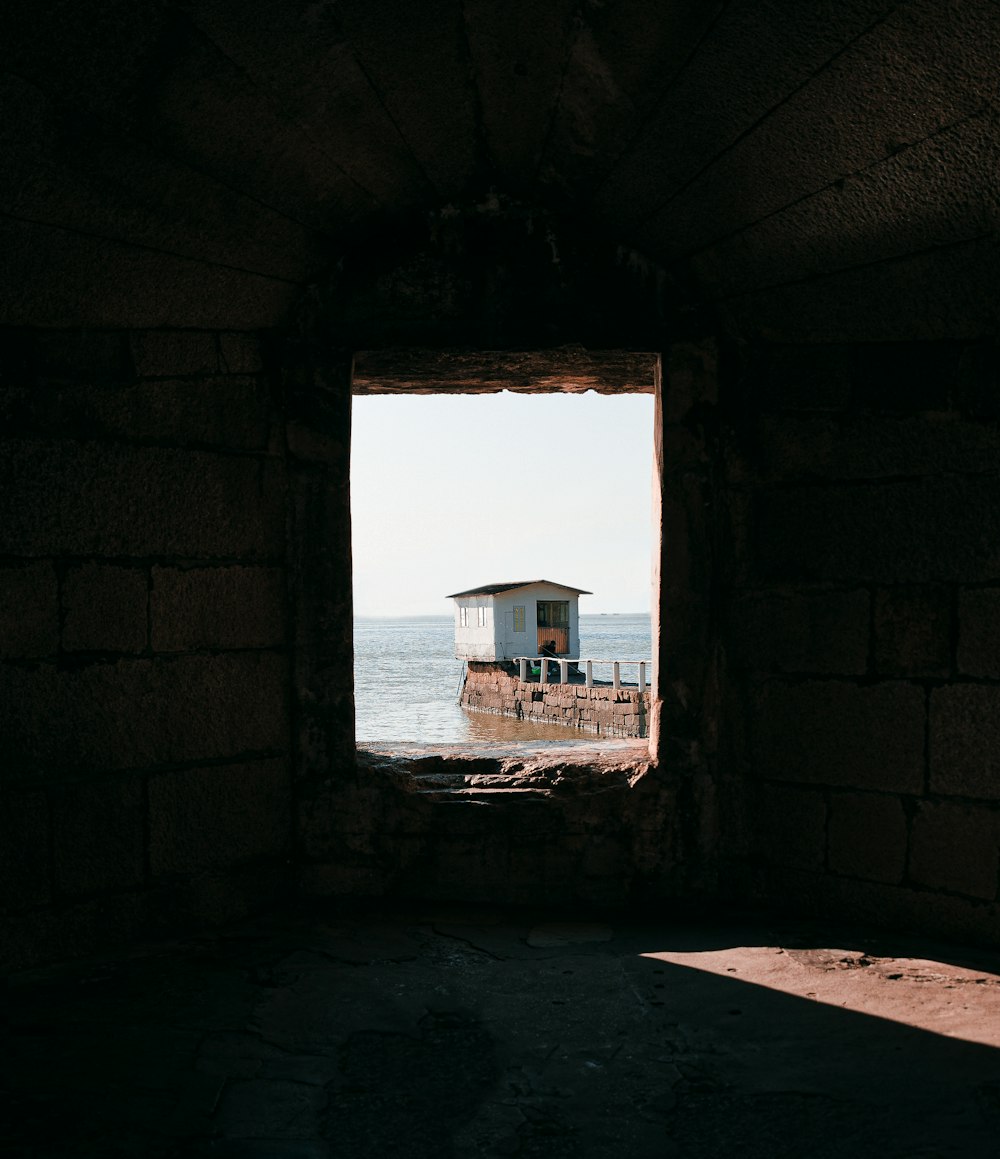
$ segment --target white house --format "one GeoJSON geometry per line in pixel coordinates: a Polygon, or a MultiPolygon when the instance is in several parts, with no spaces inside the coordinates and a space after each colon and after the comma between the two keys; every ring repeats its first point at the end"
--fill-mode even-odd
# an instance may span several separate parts
{"type": "Polygon", "coordinates": [[[458,659],[482,661],[511,660],[519,656],[533,656],[547,654],[574,657],[579,656],[579,622],[578,597],[591,592],[543,580],[486,584],[448,596],[455,601],[455,654],[458,659]]]}

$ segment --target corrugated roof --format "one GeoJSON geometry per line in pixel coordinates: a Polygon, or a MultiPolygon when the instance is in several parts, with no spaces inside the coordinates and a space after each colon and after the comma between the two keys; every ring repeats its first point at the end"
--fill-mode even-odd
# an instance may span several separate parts
{"type": "Polygon", "coordinates": [[[479,595],[496,595],[504,592],[537,584],[546,584],[579,594],[593,594],[592,592],[543,579],[489,584],[452,594],[445,598],[456,598],[479,595]]]}

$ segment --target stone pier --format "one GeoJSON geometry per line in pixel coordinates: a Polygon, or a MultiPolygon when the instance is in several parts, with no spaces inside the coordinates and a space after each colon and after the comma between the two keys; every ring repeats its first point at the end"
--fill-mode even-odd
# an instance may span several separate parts
{"type": "Polygon", "coordinates": [[[559,724],[604,736],[641,738],[646,736],[649,707],[649,689],[641,691],[638,686],[614,686],[610,684],[550,683],[520,679],[516,665],[502,662],[493,663],[470,661],[460,701],[463,708],[552,724],[559,724]]]}

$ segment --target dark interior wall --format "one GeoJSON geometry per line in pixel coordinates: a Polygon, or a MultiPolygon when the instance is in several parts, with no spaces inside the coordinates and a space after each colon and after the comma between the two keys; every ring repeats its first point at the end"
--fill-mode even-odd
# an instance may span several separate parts
{"type": "Polygon", "coordinates": [[[4,739],[0,817],[1,956],[6,965],[82,952],[108,939],[239,915],[275,895],[289,847],[291,810],[284,438],[253,334],[204,331],[5,330],[0,333],[0,542],[0,731],[4,739]]]}
{"type": "MultiPolygon", "coordinates": [[[[991,727],[995,357],[998,309],[996,66],[1000,12],[994,0],[804,0],[794,3],[627,0],[615,5],[458,2],[312,5],[13,0],[0,9],[3,166],[0,171],[2,422],[0,706],[8,744],[0,857],[12,959],[82,951],[103,935],[237,913],[270,894],[295,840],[316,892],[370,893],[419,862],[427,884],[469,882],[466,856],[491,844],[464,819],[422,859],[365,843],[391,831],[428,851],[426,819],[392,820],[355,773],[350,682],[349,353],[360,345],[621,346],[664,352],[666,382],[657,423],[663,490],[659,568],[661,739],[655,801],[608,794],[606,815],[525,827],[517,890],[539,879],[541,845],[581,851],[552,861],[553,898],[588,875],[594,897],[624,874],[648,896],[713,891],[718,868],[738,869],[752,896],[998,937],[988,866],[996,863],[991,727]],[[778,344],[744,377],[728,359],[731,342],[778,344]],[[250,330],[268,332],[265,375],[250,330]],[[322,796],[333,777],[355,797],[322,796]]],[[[509,873],[499,856],[477,889],[509,873]]]]}
{"type": "Polygon", "coordinates": [[[725,855],[736,894],[764,902],[989,939],[997,938],[1000,799],[995,771],[1000,757],[1000,590],[997,349],[992,342],[949,342],[763,346],[734,375],[741,410],[739,427],[731,430],[725,485],[732,532],[725,595],[727,662],[725,855]]]}

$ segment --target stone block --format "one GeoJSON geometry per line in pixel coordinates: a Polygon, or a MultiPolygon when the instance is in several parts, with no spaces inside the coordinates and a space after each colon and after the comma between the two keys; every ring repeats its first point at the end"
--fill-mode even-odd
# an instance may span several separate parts
{"type": "Polygon", "coordinates": [[[960,469],[969,473],[991,471],[1000,453],[1000,430],[996,425],[965,421],[959,418],[895,417],[862,414],[845,419],[810,416],[764,415],[756,425],[756,460],[759,470],[770,479],[874,480],[902,476],[932,475],[960,469]]]}
{"type": "Polygon", "coordinates": [[[131,376],[132,368],[127,333],[123,331],[80,329],[36,331],[36,368],[41,381],[83,381],[89,383],[105,383],[125,380],[131,376]]]}
{"type": "Polygon", "coordinates": [[[815,870],[797,870],[790,867],[759,864],[740,867],[738,887],[741,896],[755,903],[767,906],[780,906],[783,911],[802,916],[818,915],[823,912],[821,892],[825,875],[815,870]]]}
{"type": "Polygon", "coordinates": [[[755,694],[753,757],[756,774],[764,778],[884,791],[921,792],[924,780],[924,734],[925,704],[923,688],[896,682],[868,686],[832,680],[791,683],[775,679],[764,684],[755,694]]]}
{"type": "Polygon", "coordinates": [[[792,416],[763,414],[757,418],[754,428],[754,441],[750,445],[748,453],[760,476],[767,481],[803,478],[824,477],[829,473],[823,468],[835,460],[835,451],[841,426],[835,419],[803,415],[792,416]]]}
{"type": "Polygon", "coordinates": [[[671,345],[665,369],[664,400],[664,419],[666,423],[675,424],[684,422],[687,416],[696,408],[717,403],[718,387],[718,349],[713,339],[702,342],[676,342],[671,345]]]}
{"type": "Polygon", "coordinates": [[[876,591],[874,606],[874,652],[876,669],[880,675],[903,676],[946,676],[951,670],[951,592],[944,587],[904,585],[876,591]]]}
{"type": "Polygon", "coordinates": [[[464,895],[484,899],[502,896],[509,869],[509,849],[506,834],[488,831],[475,838],[465,838],[439,835],[432,845],[432,854],[427,876],[420,884],[434,896],[448,896],[449,882],[462,881],[464,895]]]}
{"type": "Polygon", "coordinates": [[[706,468],[710,460],[709,448],[702,433],[697,427],[691,428],[672,424],[668,415],[663,432],[662,462],[665,473],[669,476],[676,476],[677,472],[687,467],[702,470],[706,468]]]}
{"type": "Polygon", "coordinates": [[[298,883],[298,891],[308,896],[359,898],[374,898],[383,896],[387,891],[386,871],[374,866],[348,866],[341,864],[327,865],[308,865],[302,868],[298,883]]]}
{"type": "Polygon", "coordinates": [[[932,690],[930,701],[930,790],[935,793],[996,800],[1000,781],[1000,687],[969,684],[956,684],[932,690]]]}
{"type": "Polygon", "coordinates": [[[291,793],[288,763],[283,758],[230,765],[219,765],[186,769],[154,775],[149,780],[149,840],[151,873],[156,876],[230,865],[258,858],[279,856],[289,846],[291,793]]]}
{"type": "Polygon", "coordinates": [[[944,889],[987,900],[994,900],[998,889],[998,858],[1000,854],[1000,815],[993,808],[948,802],[928,802],[924,801],[913,821],[911,839],[909,870],[913,881],[933,888],[944,889]]]}
{"type": "Polygon", "coordinates": [[[667,486],[662,498],[662,543],[670,545],[663,562],[663,577],[665,585],[686,592],[703,592],[707,586],[707,556],[710,534],[706,510],[712,496],[706,482],[696,476],[682,475],[673,486],[667,486]]]}
{"type": "Polygon", "coordinates": [[[851,347],[837,344],[774,345],[768,349],[763,366],[759,368],[761,402],[766,410],[838,410],[849,405],[852,390],[853,356],[851,347]]]}
{"type": "Polygon", "coordinates": [[[285,468],[279,461],[198,451],[59,441],[10,441],[0,443],[0,550],[12,554],[66,554],[117,556],[258,557],[282,555],[285,548],[285,468]]]}
{"type": "Polygon", "coordinates": [[[970,899],[918,889],[894,886],[840,877],[828,876],[820,882],[821,910],[824,915],[841,914],[853,922],[862,921],[881,927],[896,926],[912,930],[921,930],[938,937],[947,937],[967,942],[974,941],[996,943],[997,907],[970,899]]]}
{"type": "Polygon", "coordinates": [[[201,927],[215,927],[236,921],[250,914],[274,907],[287,893],[287,876],[272,864],[254,862],[220,869],[198,871],[175,876],[165,875],[143,894],[149,910],[149,925],[168,933],[180,928],[201,927]]]}
{"type": "Polygon", "coordinates": [[[253,332],[223,332],[219,335],[220,357],[220,367],[223,373],[232,374],[257,374],[263,369],[259,336],[253,332]]]}
{"type": "Polygon", "coordinates": [[[209,569],[152,568],[153,585],[150,598],[152,648],[157,652],[187,651],[201,648],[222,649],[279,647],[285,640],[285,606],[284,573],[278,568],[229,566],[209,569]]]}
{"type": "Polygon", "coordinates": [[[956,342],[919,342],[862,343],[855,347],[856,375],[855,402],[867,409],[896,412],[943,411],[950,409],[953,391],[958,381],[961,347],[956,342]]]}
{"type": "Polygon", "coordinates": [[[265,383],[259,379],[244,376],[140,381],[120,390],[82,391],[62,399],[66,419],[74,424],[82,420],[94,423],[103,433],[118,437],[154,439],[179,443],[207,444],[238,449],[263,450],[268,445],[270,401],[265,383]]]}
{"type": "Polygon", "coordinates": [[[828,861],[830,869],[837,873],[890,884],[902,883],[906,864],[907,834],[906,818],[901,800],[894,796],[852,793],[831,794],[828,839],[828,861]]]}
{"type": "Polygon", "coordinates": [[[960,672],[974,676],[993,678],[1000,678],[1000,589],[996,588],[962,590],[959,597],[957,665],[960,672]]]}
{"type": "Polygon", "coordinates": [[[37,358],[36,337],[40,332],[34,329],[5,326],[0,331],[0,389],[12,387],[31,387],[35,383],[37,358]]]}
{"type": "Polygon", "coordinates": [[[870,600],[867,591],[827,592],[803,593],[794,591],[755,593],[742,596],[733,605],[734,660],[743,667],[766,671],[864,675],[867,665],[870,619],[870,600]]]}
{"type": "Polygon", "coordinates": [[[135,653],[143,651],[147,645],[147,621],[148,579],[145,570],[94,563],[88,563],[68,569],[63,588],[63,647],[68,651],[109,651],[135,653]]]}
{"type": "Polygon", "coordinates": [[[0,658],[39,658],[52,655],[58,650],[59,611],[57,578],[52,563],[47,561],[0,568],[0,658]]]}
{"type": "Polygon", "coordinates": [[[9,790],[0,795],[0,910],[17,911],[44,904],[50,900],[51,888],[49,858],[50,840],[50,815],[45,792],[9,790]]]}
{"type": "Polygon", "coordinates": [[[49,663],[28,667],[0,665],[0,730],[7,746],[5,771],[8,776],[34,776],[61,769],[94,770],[139,769],[174,762],[229,758],[243,754],[286,750],[288,742],[287,659],[270,653],[226,654],[151,660],[132,659],[62,670],[49,663]]]}
{"type": "Polygon", "coordinates": [[[213,374],[218,373],[219,363],[216,334],[211,331],[182,330],[135,331],[131,336],[132,355],[136,373],[140,377],[168,377],[213,374]]]}
{"type": "Polygon", "coordinates": [[[959,379],[955,394],[955,401],[964,413],[976,419],[997,420],[1000,416],[1000,346],[991,341],[969,343],[960,356],[959,379]]]}
{"type": "Polygon", "coordinates": [[[580,851],[579,873],[591,878],[616,879],[622,884],[627,884],[632,869],[627,851],[620,838],[608,835],[595,834],[584,842],[580,851]]]}
{"type": "Polygon", "coordinates": [[[0,929],[0,968],[17,969],[55,960],[79,958],[93,954],[106,954],[111,947],[131,942],[148,931],[146,905],[148,898],[144,893],[127,892],[112,894],[21,915],[5,929],[0,929]]]}
{"type": "Polygon", "coordinates": [[[819,868],[824,864],[826,807],[823,793],[819,790],[801,789],[787,785],[761,785],[749,802],[752,818],[749,837],[751,852],[769,863],[800,868],[819,868]]]}
{"type": "Polygon", "coordinates": [[[1000,478],[952,476],[845,487],[788,487],[757,495],[755,565],[758,574],[771,580],[894,584],[899,583],[992,582],[1000,575],[1000,478]]]}
{"type": "Polygon", "coordinates": [[[139,778],[127,776],[64,785],[53,788],[51,795],[55,882],[60,892],[70,898],[112,889],[121,889],[141,885],[143,878],[143,787],[139,778]]]}

